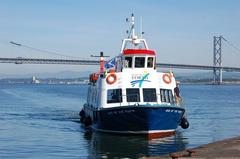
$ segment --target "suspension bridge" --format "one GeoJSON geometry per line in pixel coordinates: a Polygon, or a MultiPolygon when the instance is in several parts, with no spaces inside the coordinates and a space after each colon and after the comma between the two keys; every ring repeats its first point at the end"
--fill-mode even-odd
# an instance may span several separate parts
{"type": "MultiPolygon", "coordinates": [[[[78,60],[60,59],[47,59],[25,58],[21,58],[17,57],[19,58],[0,58],[0,63],[4,63],[21,64],[54,64],[73,65],[99,65],[99,61],[95,60],[78,60]]],[[[218,69],[222,69],[222,71],[231,72],[240,72],[240,68],[236,67],[230,67],[214,66],[198,65],[180,64],[161,63],[157,63],[156,66],[158,67],[165,68],[169,68],[188,69],[209,70],[218,69]]]]}
{"type": "MultiPolygon", "coordinates": [[[[156,65],[157,67],[166,68],[190,69],[205,70],[212,70],[213,72],[213,84],[221,84],[223,81],[222,71],[231,72],[240,72],[240,67],[228,67],[222,66],[222,40],[227,41],[223,36],[214,36],[213,41],[213,64],[212,66],[202,65],[179,64],[161,63],[157,63],[156,65]]],[[[34,58],[28,58],[19,57],[15,58],[0,58],[0,63],[24,64],[52,64],[73,65],[99,65],[99,61],[95,60],[87,60],[71,59],[73,60],[67,59],[54,59],[34,58]]],[[[10,42],[10,43],[18,46],[22,46],[21,44],[10,42]]],[[[42,50],[36,49],[40,52],[42,50]]]]}

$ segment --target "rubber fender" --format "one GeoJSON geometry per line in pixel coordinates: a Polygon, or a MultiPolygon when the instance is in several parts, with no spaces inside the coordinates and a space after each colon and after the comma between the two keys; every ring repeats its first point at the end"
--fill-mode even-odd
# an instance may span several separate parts
{"type": "Polygon", "coordinates": [[[90,118],[89,116],[85,118],[84,121],[84,125],[87,127],[91,125],[92,123],[92,121],[91,116],[90,118]]]}
{"type": "Polygon", "coordinates": [[[181,120],[180,126],[184,129],[187,129],[189,127],[189,123],[186,117],[183,117],[181,120]]]}
{"type": "Polygon", "coordinates": [[[79,113],[80,118],[80,122],[83,123],[85,118],[85,114],[84,110],[81,110],[79,113]]]}

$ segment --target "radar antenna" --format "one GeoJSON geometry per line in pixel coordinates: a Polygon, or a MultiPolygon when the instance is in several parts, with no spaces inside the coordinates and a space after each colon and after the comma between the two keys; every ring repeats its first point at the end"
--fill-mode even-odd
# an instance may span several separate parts
{"type": "Polygon", "coordinates": [[[142,49],[143,46],[143,48],[148,50],[148,47],[145,39],[142,38],[144,33],[143,31],[142,33],[142,19],[141,17],[140,30],[140,38],[138,38],[138,37],[135,33],[135,18],[133,12],[131,15],[130,21],[127,17],[125,22],[130,23],[130,30],[127,30],[126,33],[128,34],[128,38],[123,40],[122,46],[121,49],[121,54],[126,47],[127,45],[127,43],[131,43],[134,47],[134,48],[139,47],[137,48],[142,49]]]}

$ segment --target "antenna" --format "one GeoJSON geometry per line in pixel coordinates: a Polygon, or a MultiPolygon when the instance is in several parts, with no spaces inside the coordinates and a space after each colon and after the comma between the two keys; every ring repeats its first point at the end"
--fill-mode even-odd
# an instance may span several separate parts
{"type": "Polygon", "coordinates": [[[142,47],[143,47],[148,50],[148,47],[145,39],[142,38],[144,33],[142,30],[142,18],[141,16],[140,23],[140,36],[138,37],[135,33],[135,18],[133,12],[131,15],[131,18],[126,18],[126,22],[130,24],[130,29],[125,32],[129,35],[128,36],[126,40],[125,38],[122,43],[121,52],[122,53],[125,48],[126,48],[127,44],[132,44],[130,45],[134,47],[132,48],[137,48],[138,46],[138,49],[142,49],[142,47]]]}
{"type": "Polygon", "coordinates": [[[140,36],[141,34],[140,38],[144,38],[143,37],[142,24],[142,15],[140,18],[140,36]]]}
{"type": "Polygon", "coordinates": [[[130,30],[127,30],[126,33],[128,34],[128,38],[134,39],[135,37],[136,39],[134,26],[135,24],[135,20],[133,12],[131,15],[131,19],[130,20],[127,18],[126,17],[126,22],[131,24],[131,26],[130,30]]]}
{"type": "Polygon", "coordinates": [[[90,55],[90,57],[109,57],[111,56],[107,56],[103,55],[103,52],[100,52],[100,55],[90,55]]]}
{"type": "Polygon", "coordinates": [[[135,28],[134,30],[135,20],[133,12],[131,15],[131,20],[132,28],[131,26],[132,34],[132,39],[136,38],[135,37],[135,28]]]}

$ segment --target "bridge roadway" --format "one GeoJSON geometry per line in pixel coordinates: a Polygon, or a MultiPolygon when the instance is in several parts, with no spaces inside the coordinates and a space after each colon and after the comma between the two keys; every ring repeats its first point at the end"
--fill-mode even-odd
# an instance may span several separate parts
{"type": "MultiPolygon", "coordinates": [[[[25,58],[19,57],[17,58],[0,58],[0,63],[4,63],[23,64],[57,64],[76,65],[99,65],[99,61],[95,60],[78,60],[60,59],[55,59],[29,58],[25,58]]],[[[236,67],[220,67],[201,65],[197,65],[181,64],[177,64],[161,63],[157,63],[156,66],[158,67],[165,68],[169,68],[188,69],[192,69],[205,70],[222,69],[223,71],[236,72],[240,72],[240,68],[236,67]]]]}

